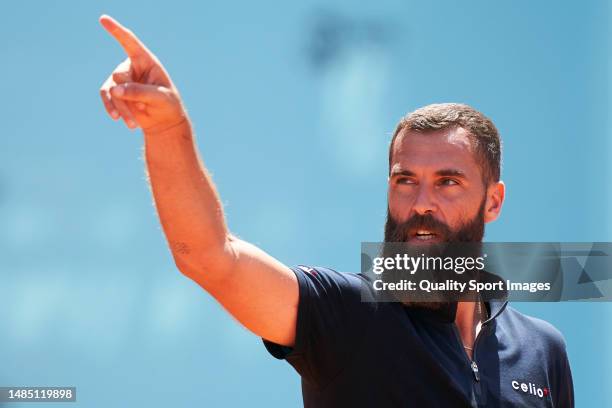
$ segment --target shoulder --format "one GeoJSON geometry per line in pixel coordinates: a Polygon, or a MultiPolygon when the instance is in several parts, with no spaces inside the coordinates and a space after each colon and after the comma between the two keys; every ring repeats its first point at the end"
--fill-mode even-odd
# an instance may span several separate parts
{"type": "Polygon", "coordinates": [[[532,345],[537,345],[541,347],[549,349],[556,353],[565,353],[566,347],[565,339],[562,333],[553,325],[546,321],[523,313],[508,305],[503,313],[505,322],[510,326],[515,335],[532,345]]]}
{"type": "Polygon", "coordinates": [[[555,406],[574,407],[574,396],[572,375],[564,337],[558,329],[548,322],[541,319],[526,315],[511,307],[507,307],[502,322],[508,337],[508,345],[523,356],[532,366],[532,371],[541,366],[546,371],[553,400],[555,406]]]}
{"type": "Polygon", "coordinates": [[[307,286],[313,291],[312,295],[324,295],[331,296],[340,294],[347,295],[351,294],[360,295],[367,282],[366,278],[359,273],[339,272],[330,268],[318,266],[299,265],[291,268],[296,275],[301,286],[307,286]]]}
{"type": "Polygon", "coordinates": [[[298,265],[292,268],[296,274],[305,274],[313,278],[329,282],[337,281],[341,283],[355,284],[361,281],[360,275],[355,273],[343,272],[339,272],[331,268],[320,266],[302,265],[298,265]]]}
{"type": "Polygon", "coordinates": [[[298,265],[291,268],[297,276],[299,287],[299,310],[318,319],[331,314],[339,319],[343,315],[342,322],[346,323],[358,319],[364,319],[369,315],[377,310],[377,305],[371,295],[367,281],[360,273],[340,272],[333,269],[320,266],[298,265]]]}

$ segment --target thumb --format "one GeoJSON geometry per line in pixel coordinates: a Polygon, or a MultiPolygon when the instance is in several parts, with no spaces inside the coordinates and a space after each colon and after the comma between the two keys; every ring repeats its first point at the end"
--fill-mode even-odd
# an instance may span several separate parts
{"type": "Polygon", "coordinates": [[[111,88],[111,92],[112,96],[123,100],[137,102],[142,102],[148,104],[154,104],[167,101],[172,92],[169,88],[157,85],[150,85],[131,82],[120,84],[111,88]]]}

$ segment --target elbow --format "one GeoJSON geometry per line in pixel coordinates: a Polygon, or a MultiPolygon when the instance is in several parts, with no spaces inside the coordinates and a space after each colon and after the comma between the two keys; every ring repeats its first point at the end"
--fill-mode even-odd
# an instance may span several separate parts
{"type": "Polygon", "coordinates": [[[198,249],[185,248],[184,244],[178,245],[173,245],[172,254],[177,269],[184,275],[202,285],[208,283],[224,279],[230,272],[235,258],[229,238],[224,244],[214,248],[198,249]]]}

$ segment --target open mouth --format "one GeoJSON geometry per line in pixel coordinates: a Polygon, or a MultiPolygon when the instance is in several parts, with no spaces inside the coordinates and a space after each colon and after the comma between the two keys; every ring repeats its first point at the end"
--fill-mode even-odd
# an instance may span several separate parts
{"type": "Polygon", "coordinates": [[[411,234],[411,241],[424,242],[436,241],[438,239],[438,235],[434,232],[429,230],[422,229],[418,229],[420,230],[417,230],[411,234]]]}

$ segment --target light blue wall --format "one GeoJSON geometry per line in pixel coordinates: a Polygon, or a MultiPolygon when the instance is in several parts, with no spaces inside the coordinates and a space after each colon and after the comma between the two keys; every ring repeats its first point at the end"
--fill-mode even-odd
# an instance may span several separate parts
{"type": "MultiPolygon", "coordinates": [[[[199,147],[222,195],[231,229],[287,263],[313,263],[347,271],[358,271],[360,241],[381,240],[386,204],[386,151],[390,133],[402,114],[424,104],[442,101],[468,102],[489,115],[501,131],[505,145],[503,175],[508,191],[502,218],[486,231],[489,241],[612,241],[610,225],[609,140],[609,11],[606,2],[469,2],[386,1],[364,4],[351,1],[175,2],[13,2],[4,6],[0,35],[3,133],[0,146],[0,385],[77,385],[80,407],[137,406],[298,407],[301,401],[298,377],[289,366],[268,356],[258,339],[244,330],[202,290],[175,271],[144,180],[140,135],[106,118],[96,90],[123,57],[121,50],[96,23],[100,13],[110,13],[132,28],[164,62],[183,95],[199,137],[199,147]]],[[[520,304],[517,308],[552,322],[565,334],[574,375],[578,407],[604,406],[611,399],[610,305],[584,304],[520,304]]]]}

